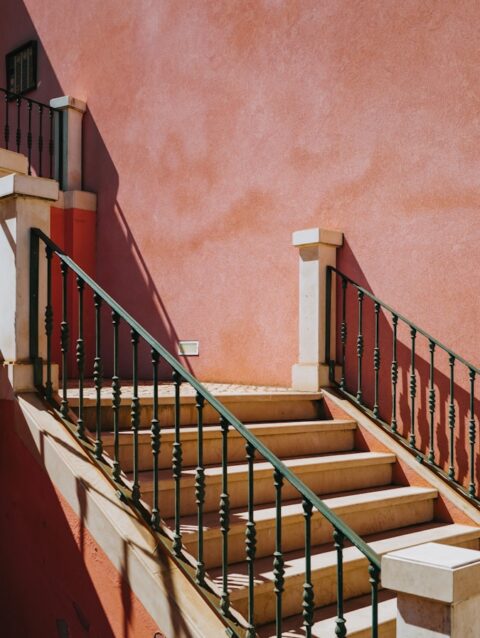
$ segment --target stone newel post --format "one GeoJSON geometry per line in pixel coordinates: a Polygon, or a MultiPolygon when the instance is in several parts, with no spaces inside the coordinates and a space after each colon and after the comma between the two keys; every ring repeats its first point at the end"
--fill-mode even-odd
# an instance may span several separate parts
{"type": "Polygon", "coordinates": [[[432,543],[428,543],[386,554],[382,559],[381,581],[383,586],[398,592],[397,607],[397,638],[477,638],[480,634],[479,620],[480,598],[480,551],[432,543]]]}
{"type": "MultiPolygon", "coordinates": [[[[293,232],[292,242],[299,250],[299,361],[292,367],[292,387],[297,390],[316,391],[322,386],[329,384],[328,364],[325,359],[326,283],[327,265],[336,266],[336,249],[343,244],[343,236],[341,232],[317,228],[293,232]]],[[[335,286],[332,286],[330,349],[330,358],[335,359],[335,286]]]]}
{"type": "MultiPolygon", "coordinates": [[[[85,102],[70,96],[64,96],[50,100],[50,106],[60,110],[63,116],[62,147],[61,147],[62,156],[61,160],[63,173],[61,186],[63,191],[78,191],[82,190],[82,121],[86,108],[85,102]]],[[[61,148],[57,140],[56,149],[61,148]]]]}
{"type": "MultiPolygon", "coordinates": [[[[29,390],[33,389],[33,367],[29,360],[29,333],[30,243],[30,227],[36,227],[50,235],[50,208],[52,201],[58,200],[58,183],[53,180],[25,175],[20,173],[12,173],[0,178],[0,262],[1,266],[0,287],[1,310],[0,315],[0,352],[8,368],[11,383],[15,391],[29,390]]],[[[46,297],[45,259],[40,259],[39,282],[39,293],[40,303],[38,320],[39,330],[39,357],[45,357],[46,346],[43,328],[44,301],[46,297]]],[[[4,159],[0,152],[0,164],[5,164],[4,159]]]]}

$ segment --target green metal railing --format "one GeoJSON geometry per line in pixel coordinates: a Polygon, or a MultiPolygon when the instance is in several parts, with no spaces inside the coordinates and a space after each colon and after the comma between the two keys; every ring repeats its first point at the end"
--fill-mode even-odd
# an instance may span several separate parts
{"type": "Polygon", "coordinates": [[[326,278],[327,303],[326,308],[326,361],[329,365],[330,379],[340,390],[415,454],[419,462],[426,464],[455,488],[477,504],[479,496],[476,474],[477,455],[476,448],[477,418],[475,412],[475,380],[480,373],[480,369],[463,358],[360,285],[334,267],[328,266],[326,278]],[[440,378],[440,372],[436,367],[435,354],[439,351],[444,352],[448,362],[447,428],[442,433],[448,442],[448,467],[441,467],[439,460],[441,452],[438,445],[439,413],[436,384],[436,373],[440,378]],[[426,410],[428,421],[427,435],[419,442],[418,429],[418,382],[420,377],[417,341],[419,336],[425,338],[428,345],[428,370],[426,410]],[[409,333],[409,370],[404,364],[404,371],[408,382],[404,385],[405,397],[409,414],[409,423],[401,423],[399,412],[400,399],[398,390],[400,366],[399,359],[399,329],[402,323],[409,333]],[[365,389],[364,377],[366,364],[365,349],[365,299],[373,305],[373,350],[370,370],[373,374],[373,400],[369,404],[365,399],[365,389]],[[461,390],[469,394],[464,407],[468,415],[468,467],[462,467],[456,453],[456,432],[459,422],[456,406],[461,390]],[[330,352],[334,291],[339,291],[339,334],[340,352],[337,361],[331,359],[330,352]],[[350,353],[347,341],[348,326],[347,293],[350,287],[356,295],[356,343],[351,342],[350,353]],[[387,368],[381,366],[381,351],[380,318],[381,310],[385,311],[383,328],[386,337],[386,327],[391,331],[391,361],[387,368]],[[391,407],[390,418],[381,417],[380,379],[384,381],[389,377],[391,395],[388,400],[391,407]],[[468,379],[468,391],[456,385],[456,381],[460,365],[468,379]],[[347,363],[356,369],[356,384],[348,380],[347,363]],[[337,381],[335,370],[337,363],[340,369],[340,377],[337,381]],[[400,425],[405,425],[409,432],[400,432],[400,425]],[[467,476],[466,482],[461,476],[467,476]]]}
{"type": "Polygon", "coordinates": [[[224,622],[227,635],[252,638],[256,636],[255,605],[255,563],[257,536],[255,519],[254,466],[255,458],[261,458],[271,464],[275,501],[275,550],[272,557],[274,581],[276,636],[282,636],[282,607],[285,579],[284,553],[282,547],[282,490],[285,482],[295,489],[302,501],[304,516],[305,577],[300,597],[305,635],[310,638],[315,616],[315,600],[311,561],[312,553],[311,513],[316,509],[333,527],[332,545],[336,551],[337,589],[337,612],[335,635],[340,638],[347,635],[344,607],[343,574],[343,555],[345,543],[354,545],[366,559],[371,590],[372,612],[372,638],[378,637],[377,600],[380,571],[380,557],[273,453],[157,341],[88,275],[40,230],[31,229],[30,311],[30,355],[34,365],[36,386],[58,415],[115,486],[119,495],[137,512],[224,622]],[[230,601],[228,552],[230,517],[228,446],[229,434],[233,429],[244,439],[247,465],[248,516],[245,527],[245,557],[248,567],[248,610],[245,624],[238,620],[230,601]],[[214,591],[205,568],[204,557],[203,522],[206,487],[204,458],[203,415],[207,403],[217,414],[222,436],[222,482],[218,514],[222,541],[222,570],[220,595],[214,591]],[[183,546],[181,521],[182,445],[180,388],[183,383],[189,384],[196,394],[197,432],[197,463],[195,480],[198,532],[197,554],[192,563],[183,546]],[[172,474],[174,481],[174,511],[173,536],[168,534],[161,520],[162,504],[158,489],[161,430],[158,415],[158,366],[161,361],[170,368],[174,387],[174,439],[172,455],[172,474]],[[138,390],[138,347],[140,342],[149,346],[151,354],[153,390],[153,415],[151,421],[151,446],[153,461],[153,503],[150,511],[142,501],[138,459],[140,414],[138,390]],[[119,375],[120,324],[129,327],[131,339],[132,373],[131,428],[133,435],[133,473],[131,482],[126,482],[119,458],[119,414],[121,390],[119,375]],[[102,360],[101,355],[101,310],[105,307],[111,312],[113,349],[112,401],[113,431],[113,459],[110,463],[103,451],[101,419],[102,360]],[[96,427],[92,439],[84,427],[84,380],[85,376],[84,309],[86,291],[92,296],[95,310],[95,352],[93,369],[96,398],[96,427]],[[76,356],[79,396],[77,418],[70,411],[67,388],[67,359],[70,347],[68,318],[69,300],[69,277],[76,277],[78,301],[78,336],[76,342],[76,356]],[[61,399],[54,394],[52,386],[52,331],[54,323],[52,300],[52,280],[53,258],[59,261],[62,281],[61,352],[61,399]],[[47,288],[45,306],[46,361],[39,358],[39,283],[40,241],[45,248],[47,288]],[[43,368],[46,363],[46,376],[43,380],[43,368]]]}

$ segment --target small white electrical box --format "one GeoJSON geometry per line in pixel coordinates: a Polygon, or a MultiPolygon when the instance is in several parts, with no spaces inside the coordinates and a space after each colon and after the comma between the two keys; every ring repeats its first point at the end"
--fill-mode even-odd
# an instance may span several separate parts
{"type": "Polygon", "coordinates": [[[178,341],[178,354],[184,356],[199,356],[199,341],[193,341],[178,341]]]}

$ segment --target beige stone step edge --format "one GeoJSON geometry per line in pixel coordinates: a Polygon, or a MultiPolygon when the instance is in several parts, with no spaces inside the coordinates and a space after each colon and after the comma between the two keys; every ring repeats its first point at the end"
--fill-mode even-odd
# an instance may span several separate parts
{"type": "Polygon", "coordinates": [[[24,418],[15,418],[15,427],[17,433],[47,473],[52,482],[79,517],[83,511],[85,526],[119,572],[126,571],[128,583],[132,591],[158,625],[160,631],[168,638],[208,638],[225,635],[225,626],[170,556],[159,549],[154,537],[149,531],[116,496],[114,488],[89,459],[84,451],[62,424],[49,413],[37,395],[33,393],[18,394],[18,403],[24,418]],[[129,570],[124,570],[126,560],[129,570]]]}
{"type": "MultiPolygon", "coordinates": [[[[326,401],[333,403],[343,413],[344,417],[354,419],[358,425],[362,429],[378,442],[383,447],[377,447],[375,451],[388,450],[395,454],[399,462],[410,469],[413,480],[417,474],[418,480],[411,482],[412,485],[429,485],[438,490],[439,496],[443,497],[461,517],[454,522],[461,522],[468,524],[480,525],[480,511],[471,503],[425,465],[418,462],[413,455],[391,436],[348,400],[338,395],[333,388],[322,388],[326,401]]],[[[336,413],[335,418],[340,418],[336,413]]],[[[455,520],[455,511],[453,517],[455,520]]]]}
{"type": "MultiPolygon", "coordinates": [[[[283,392],[243,392],[221,393],[214,395],[221,403],[226,404],[250,402],[273,402],[300,401],[318,401],[322,399],[322,392],[303,392],[291,390],[283,392]]],[[[195,394],[185,394],[180,397],[182,405],[193,405],[197,402],[195,394]]],[[[105,396],[101,396],[101,406],[112,407],[112,397],[110,388],[106,388],[106,392],[105,396]]],[[[174,405],[176,397],[168,395],[163,396],[159,396],[159,406],[170,405],[174,405]]],[[[153,402],[153,396],[139,396],[139,405],[151,405],[153,402]]],[[[96,398],[90,397],[84,397],[83,406],[87,408],[96,406],[96,398]]],[[[78,407],[79,399],[77,396],[68,396],[68,390],[67,396],[70,407],[74,408],[78,407]]],[[[131,404],[131,394],[121,397],[120,405],[124,407],[131,404]]],[[[60,388],[58,397],[62,398],[62,392],[60,388]]]]}

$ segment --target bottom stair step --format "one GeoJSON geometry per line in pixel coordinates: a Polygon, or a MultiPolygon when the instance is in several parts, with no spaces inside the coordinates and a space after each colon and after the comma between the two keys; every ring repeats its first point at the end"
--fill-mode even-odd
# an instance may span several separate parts
{"type": "MultiPolygon", "coordinates": [[[[347,634],[348,638],[371,638],[372,610],[370,604],[370,596],[368,595],[345,601],[345,615],[347,634]]],[[[378,617],[378,638],[395,638],[396,632],[396,595],[392,592],[385,590],[379,592],[378,617]]],[[[331,605],[315,612],[314,623],[312,627],[312,637],[317,638],[331,638],[335,636],[337,610],[335,605],[331,605]]],[[[305,630],[303,626],[303,617],[299,615],[284,619],[282,627],[282,637],[287,638],[305,638],[305,630]]],[[[275,638],[277,634],[275,624],[271,623],[258,629],[258,638],[275,638]]]]}

